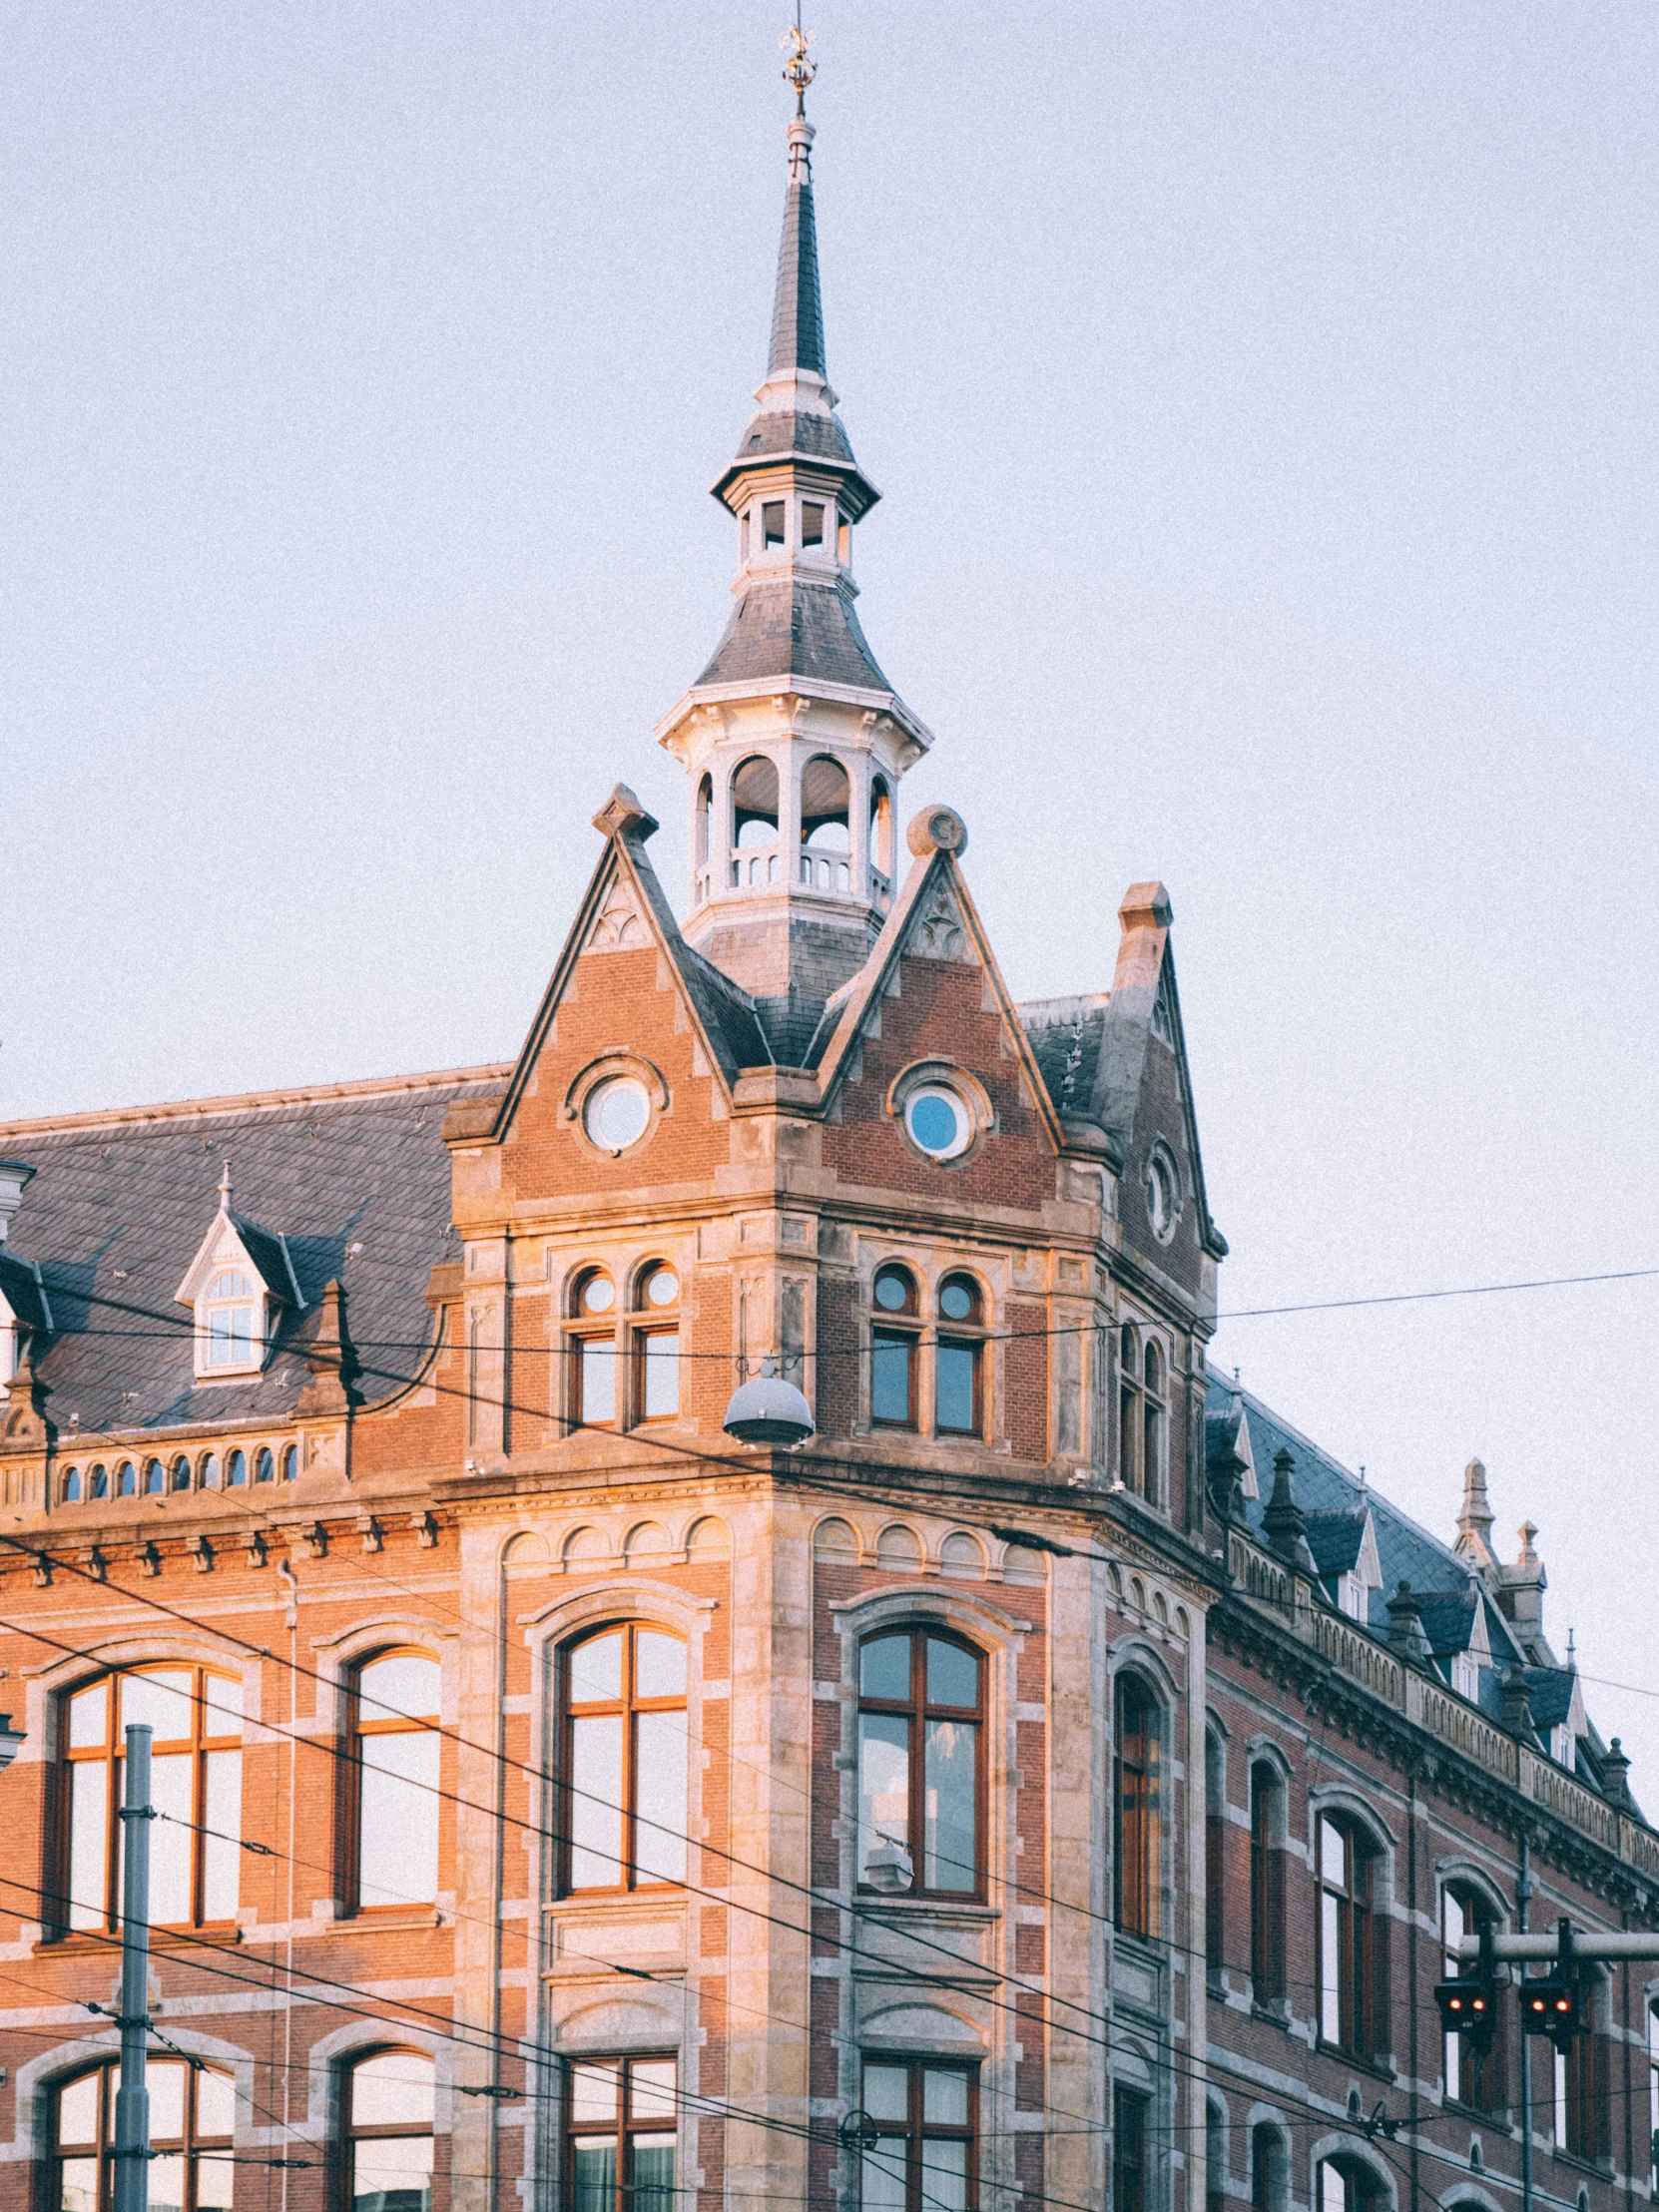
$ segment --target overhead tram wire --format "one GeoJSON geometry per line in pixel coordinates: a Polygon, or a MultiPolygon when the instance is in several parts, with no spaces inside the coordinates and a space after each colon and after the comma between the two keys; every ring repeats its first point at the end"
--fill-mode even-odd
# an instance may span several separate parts
{"type": "MultiPolygon", "coordinates": [[[[1407,1293],[1380,1294],[1220,1312],[1214,1318],[1216,1328],[1231,1322],[1423,1303],[1659,1278],[1659,1266],[1551,1278],[1498,1282],[1407,1293]]],[[[60,1330],[57,1335],[152,1342],[159,1333],[194,1334],[195,1319],[88,1291],[61,1291],[64,1307],[99,1307],[160,1324],[160,1331],[106,1329],[60,1330]]],[[[1002,1343],[1091,1335],[1120,1325],[1116,1318],[1037,1330],[985,1331],[975,1342],[1002,1343]]],[[[350,1351],[406,1352],[421,1357],[441,1348],[436,1336],[422,1339],[348,1338],[345,1343],[350,1351]]],[[[856,1344],[802,1349],[800,1357],[821,1361],[863,1358],[867,1348],[856,1344]]],[[[677,1357],[683,1362],[732,1363],[732,1354],[683,1350],[677,1357]]],[[[291,1343],[279,1349],[299,1358],[316,1346],[291,1343]]]]}
{"type": "MultiPolygon", "coordinates": [[[[705,1852],[736,1869],[807,1900],[808,1908],[846,1914],[856,1922],[867,1918],[866,1910],[855,1902],[846,1904],[773,1870],[761,1868],[717,1846],[690,1837],[668,1825],[637,1814],[635,1819],[663,1836],[705,1852]]],[[[686,1893],[768,1923],[784,1933],[828,1943],[851,1957],[869,1957],[890,1965],[889,1957],[840,1936],[787,1922],[774,1913],[687,1881],[675,1885],[686,1893]]],[[[1048,2027],[1098,2045],[1103,2039],[1068,2021],[1052,2017],[1055,2005],[1110,2031],[1111,2019],[1093,2008],[1026,1981],[1002,1969],[987,1969],[1000,1984],[1027,1998],[1048,2015],[1048,2027]]],[[[520,1765],[439,1725],[428,1730],[458,1746],[523,1773],[533,1773],[554,1788],[613,1812],[620,1809],[615,1803],[591,1791],[520,1765]]],[[[324,1677],[207,1622],[198,1622],[135,1591],[131,1595],[191,1627],[206,1627],[251,1655],[272,1660],[318,1685],[327,1686],[324,1677]]],[[[410,1784],[440,1799],[547,1840],[556,1840],[555,1834],[515,1815],[495,1812],[436,1784],[410,1784]]],[[[269,1722],[261,1725],[270,1733],[291,1738],[339,1761],[349,1761],[349,1751],[334,1743],[269,1722]]],[[[95,1665],[105,1664],[97,1654],[70,1645],[21,1623],[5,1623],[16,1632],[95,1665]]],[[[956,1990],[962,1974],[936,1974],[917,1964],[904,1968],[911,1978],[929,1986],[956,1990]]],[[[904,1938],[961,1968],[961,1953],[905,1928],[904,1938]]],[[[985,2000],[1021,2019],[1030,2016],[1019,2004],[991,1998],[985,2000]]],[[[20,1540],[0,1533],[0,1543],[27,1550],[20,1540]]],[[[72,1572],[94,1580],[89,1571],[67,1562],[72,1572]]],[[[379,1700],[370,1700],[384,1712],[397,1712],[379,1700]]],[[[1170,1947],[1187,1952],[1189,1947],[1172,1943],[1170,1947]]],[[[405,1720],[419,1717],[396,1714],[405,1720]]],[[[1194,1949],[1191,1956],[1206,1955],[1194,1949]]]]}
{"type": "MultiPolygon", "coordinates": [[[[805,1935],[812,1940],[827,1942],[852,1956],[870,1956],[890,1965],[891,1961],[884,1954],[869,1952],[862,1945],[849,1942],[846,1938],[814,1930],[802,1930],[757,1907],[746,1905],[688,1882],[676,1885],[692,1895],[762,1920],[790,1934],[805,1935]]],[[[1113,2025],[1111,2018],[1073,2000],[1055,1997],[1051,1991],[1036,1988],[1002,1969],[991,1967],[976,1970],[1002,1985],[1034,2000],[1040,2011],[1057,2003],[1110,2031],[1113,2025]]],[[[717,1851],[715,1855],[723,1857],[747,1871],[759,1874],[766,1880],[805,1896],[820,1909],[847,1914],[856,1921],[865,1918],[864,1909],[855,1903],[843,1904],[837,1899],[816,1896],[801,1885],[717,1851]]],[[[959,1992],[960,1976],[931,1973],[924,1967],[911,1965],[903,1969],[911,1980],[923,1986],[959,1992]]],[[[1070,2021],[1053,2018],[1051,2011],[1045,2023],[1050,2032],[1063,2033],[1102,2047],[1109,2047],[1104,2038],[1090,2034],[1070,2021]]],[[[27,1629],[22,1631],[33,1639],[73,1656],[86,1658],[94,1664],[101,1663],[97,1654],[63,1644],[37,1630],[27,1629]]],[[[960,1954],[905,1930],[906,1938],[947,1958],[954,1964],[960,1964],[960,1954]]],[[[596,1959],[620,1975],[657,1981],[664,1978],[643,1969],[621,1965],[614,1961],[596,1959]]],[[[1174,1942],[1173,1938],[1158,1937],[1159,1946],[1197,1959],[1206,1958],[1208,1952],[1174,1942]]],[[[313,1747],[336,1759],[348,1758],[349,1754],[336,1745],[299,1735],[296,1741],[312,1743],[313,1747]]],[[[1020,2020],[1029,2020],[1030,2014],[1017,2004],[1012,2004],[1000,1999],[990,1998],[982,2000],[1020,2020]]],[[[481,1810],[470,1800],[459,1798],[432,1785],[414,1785],[471,1810],[481,1810]]],[[[506,1822],[547,1839],[553,1832],[536,1829],[533,1824],[518,1820],[515,1816],[501,1815],[506,1822]]],[[[590,1792],[576,1791],[608,1810],[618,1810],[612,1803],[590,1792]]],[[[1084,2115],[1068,2112],[1059,2107],[1044,2106],[1058,2117],[1084,2120],[1084,2115]]],[[[692,1841],[661,1823],[649,1823],[655,1828],[677,1840],[692,1841]]],[[[810,2027],[794,2022],[778,2021],[798,2033],[811,2033],[810,2027]]],[[[1313,1988],[1314,1984],[1295,1976],[1287,1986],[1313,1988]]],[[[289,1734],[278,1723],[264,1724],[273,1733],[279,1735],[289,1734]]],[[[287,1861],[289,1855],[274,1850],[270,1855],[278,1860],[287,1861]]],[[[1240,1961],[1230,1963],[1234,1971],[1243,1972],[1247,1970],[1240,1961]]],[[[480,1748],[468,1744],[465,1739],[454,1739],[474,1751],[480,1748]]],[[[50,1898],[51,1893],[32,1891],[34,1895],[50,1898]]],[[[353,1985],[329,1981],[328,1985],[349,1987],[353,1985]]],[[[15,1884],[12,1886],[27,1889],[27,1885],[15,1884]]],[[[210,1941],[206,1947],[217,1948],[210,1941]]],[[[694,1848],[715,1849],[708,1846],[694,1848]]],[[[301,1674],[308,1670],[296,1669],[301,1674]]],[[[471,1919],[475,1916],[457,1916],[471,1919]]]]}
{"type": "MultiPolygon", "coordinates": [[[[391,2028],[414,2026],[456,2046],[522,2062],[527,2049],[542,2061],[574,2062],[531,2037],[496,2034],[427,2010],[413,2000],[396,1997],[313,1971],[298,1977],[311,1987],[295,2001],[376,2021],[391,2028]],[[404,2018],[310,1991],[333,1988],[382,2006],[396,2006],[404,2018]]],[[[839,2133],[819,2133],[812,2122],[781,2121],[697,2092],[676,2089],[675,2102],[689,2116],[715,2118],[749,2124],[821,2147],[837,2147],[839,2133]]],[[[1301,2108],[1308,2116],[1305,2122],[1283,2121],[1283,2125],[1318,2125],[1373,2142],[1380,2156],[1387,2156],[1344,2108],[1318,2106],[1292,2094],[1280,2094],[1278,2102],[1301,2108]]],[[[229,1981],[246,1984],[274,1996],[279,1994],[276,1983],[204,1962],[181,1949],[170,1954],[176,1962],[229,1981]]],[[[1022,2190],[1012,2184],[986,2184],[1065,2212],[1093,2212],[1064,2199],[1022,2190]]],[[[220,1956],[244,1955],[193,1932],[178,1931],[182,1944],[220,1956]]],[[[1193,2070],[1170,2053],[1165,2060],[1171,2075],[1201,2088],[1213,2077],[1193,2070]]],[[[0,1888],[16,1890],[43,1902],[52,1902],[52,1894],[0,1875],[0,1888]]],[[[979,2140],[1015,2139],[1034,2130],[1011,2129],[982,2133],[979,2140]]],[[[519,2094],[528,2103],[557,2101],[553,2093],[527,2090],[519,2094]]],[[[1035,2108],[1037,2113],[1082,2120],[1084,2116],[1062,2112],[1046,2104],[1035,2108]]],[[[1106,2134],[1110,2127],[1088,2123],[1072,2133],[1106,2134]]],[[[1199,2121],[1188,2126],[1155,2131],[1172,2135],[1195,2132],[1199,2121]]],[[[106,1935],[100,1938],[114,1951],[120,1938],[106,1935]]],[[[1259,2092],[1262,2086],[1254,2076],[1239,2076],[1259,2092]]],[[[77,1999],[59,1996],[58,2003],[77,2007],[77,1999]]]]}

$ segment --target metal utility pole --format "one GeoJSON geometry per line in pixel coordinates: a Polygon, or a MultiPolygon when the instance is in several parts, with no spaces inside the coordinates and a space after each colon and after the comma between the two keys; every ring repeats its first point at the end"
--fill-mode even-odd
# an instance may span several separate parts
{"type": "Polygon", "coordinates": [[[121,2070],[115,2117],[114,2212],[149,2212],[150,2125],[146,2072],[150,1887],[151,1757],[152,1729],[135,1723],[126,1728],[125,1790],[122,1810],[123,1882],[122,1979],[120,2008],[121,2070]]]}

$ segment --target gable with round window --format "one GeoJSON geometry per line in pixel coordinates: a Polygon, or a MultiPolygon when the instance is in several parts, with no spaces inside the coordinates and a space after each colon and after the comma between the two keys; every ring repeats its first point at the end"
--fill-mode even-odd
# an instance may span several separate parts
{"type": "Polygon", "coordinates": [[[662,1075],[650,1062],[630,1052],[615,1049],[580,1071],[565,1095],[564,1113],[593,1152],[618,1160],[648,1139],[659,1115],[668,1109],[669,1095],[662,1075]]]}
{"type": "Polygon", "coordinates": [[[968,1160],[994,1125],[994,1113],[987,1093],[977,1079],[946,1059],[934,1059],[912,1063],[895,1078],[886,1095],[885,1109],[897,1122],[911,1150],[932,1163],[948,1166],[968,1160]]]}

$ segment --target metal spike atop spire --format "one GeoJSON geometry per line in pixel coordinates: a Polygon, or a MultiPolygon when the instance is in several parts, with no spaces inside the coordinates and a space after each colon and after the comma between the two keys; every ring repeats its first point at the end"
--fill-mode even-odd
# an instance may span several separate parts
{"type": "Polygon", "coordinates": [[[810,154],[815,132],[805,117],[805,95],[818,70],[808,55],[816,34],[802,29],[798,4],[797,20],[781,41],[789,58],[783,74],[796,91],[796,113],[789,127],[790,171],[777,282],[768,375],[799,368],[827,375],[810,154]]]}

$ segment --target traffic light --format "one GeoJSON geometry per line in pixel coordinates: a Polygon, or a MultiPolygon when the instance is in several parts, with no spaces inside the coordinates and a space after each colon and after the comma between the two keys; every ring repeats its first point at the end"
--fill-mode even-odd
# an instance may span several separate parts
{"type": "Polygon", "coordinates": [[[1435,1996],[1444,2032],[1466,2037],[1478,2052],[1484,2053],[1490,2046],[1496,2027],[1496,1985],[1478,1971],[1474,1973],[1440,1981],[1435,1985],[1435,1996]]]}
{"type": "Polygon", "coordinates": [[[1474,1964],[1454,1977],[1437,1982],[1434,1993],[1444,2032],[1465,2037],[1478,2057],[1489,2051],[1495,2030],[1498,1986],[1498,1970],[1492,1946],[1492,1932],[1489,1922],[1483,1922],[1480,1929],[1480,1953],[1474,1964]]]}
{"type": "Polygon", "coordinates": [[[1562,1974],[1558,1969],[1545,1976],[1522,1978],[1519,1987],[1523,2028],[1526,2032],[1547,2035],[1563,2055],[1582,2026],[1580,1985],[1576,1974],[1562,1974]]]}
{"type": "Polygon", "coordinates": [[[1565,2056],[1583,2025],[1581,1984],[1576,1962],[1570,1923],[1564,1917],[1557,1922],[1558,1953],[1550,1971],[1534,1978],[1523,1975],[1518,1983],[1523,2031],[1548,2036],[1558,2052],[1565,2056]]]}

